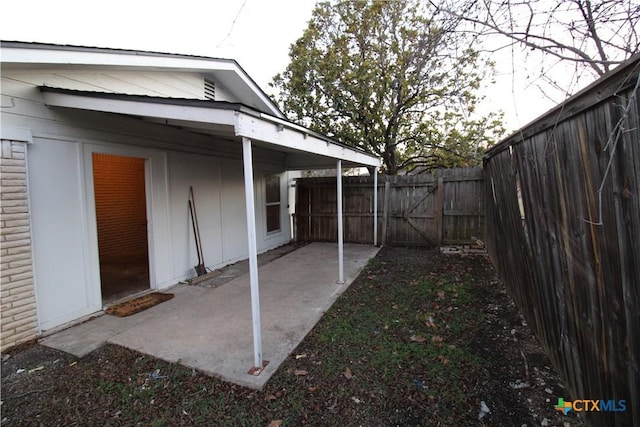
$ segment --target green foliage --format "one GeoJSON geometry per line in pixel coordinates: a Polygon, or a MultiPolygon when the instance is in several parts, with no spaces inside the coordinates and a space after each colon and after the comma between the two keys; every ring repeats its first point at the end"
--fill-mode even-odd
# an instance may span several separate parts
{"type": "Polygon", "coordinates": [[[392,174],[418,167],[426,168],[476,165],[484,149],[503,133],[500,113],[478,118],[473,114],[480,99],[478,92],[485,79],[489,78],[493,68],[472,48],[473,38],[456,30],[459,19],[431,10],[430,3],[412,0],[374,1],[318,3],[304,35],[290,47],[291,62],[283,73],[275,76],[272,85],[279,93],[277,101],[290,119],[347,144],[383,157],[385,173],[392,174]]]}

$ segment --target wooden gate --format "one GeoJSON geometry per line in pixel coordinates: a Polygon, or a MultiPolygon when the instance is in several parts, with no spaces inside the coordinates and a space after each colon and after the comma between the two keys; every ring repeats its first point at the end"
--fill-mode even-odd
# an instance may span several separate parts
{"type": "Polygon", "coordinates": [[[442,182],[435,181],[432,177],[412,176],[408,177],[390,177],[385,181],[382,220],[382,229],[381,244],[391,243],[395,244],[437,246],[440,242],[436,217],[437,206],[442,193],[442,182]]]}
{"type": "MultiPolygon", "coordinates": [[[[438,170],[433,174],[401,176],[380,176],[378,184],[378,242],[383,244],[433,246],[444,244],[464,244],[473,243],[484,236],[483,187],[482,168],[438,170]]],[[[296,239],[303,241],[337,241],[336,194],[336,178],[302,178],[296,182],[296,204],[295,225],[296,239]]],[[[362,243],[373,243],[373,177],[343,177],[343,217],[345,242],[362,243]]]]}

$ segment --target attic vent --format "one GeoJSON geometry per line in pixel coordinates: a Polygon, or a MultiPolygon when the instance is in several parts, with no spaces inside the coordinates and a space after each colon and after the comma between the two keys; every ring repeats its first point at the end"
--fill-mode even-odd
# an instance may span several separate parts
{"type": "Polygon", "coordinates": [[[204,79],[204,93],[205,99],[211,100],[215,100],[215,82],[212,81],[207,79],[204,79]]]}

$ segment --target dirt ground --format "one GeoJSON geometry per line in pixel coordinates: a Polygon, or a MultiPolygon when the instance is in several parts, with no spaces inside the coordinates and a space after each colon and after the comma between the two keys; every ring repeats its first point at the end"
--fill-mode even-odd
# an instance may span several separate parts
{"type": "Polygon", "coordinates": [[[33,342],[2,354],[1,419],[2,426],[98,426],[253,425],[274,427],[306,425],[419,426],[573,426],[583,424],[574,416],[565,416],[553,408],[558,398],[569,395],[485,256],[442,255],[438,251],[416,248],[383,248],[277,371],[262,391],[251,390],[215,379],[189,369],[152,358],[121,347],[107,345],[80,359],[33,342]]]}

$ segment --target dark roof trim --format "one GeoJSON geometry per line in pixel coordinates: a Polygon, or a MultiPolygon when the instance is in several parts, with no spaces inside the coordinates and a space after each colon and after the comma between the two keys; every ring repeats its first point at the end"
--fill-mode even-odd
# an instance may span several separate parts
{"type": "Polygon", "coordinates": [[[540,133],[555,126],[559,123],[576,115],[635,85],[640,76],[640,54],[636,54],[619,66],[577,93],[504,139],[486,151],[484,157],[485,161],[494,155],[532,136],[540,133]]]}

